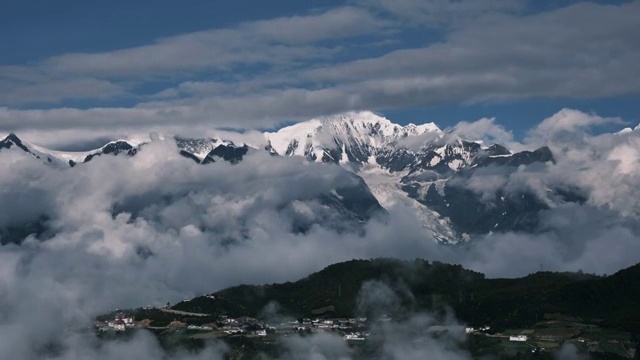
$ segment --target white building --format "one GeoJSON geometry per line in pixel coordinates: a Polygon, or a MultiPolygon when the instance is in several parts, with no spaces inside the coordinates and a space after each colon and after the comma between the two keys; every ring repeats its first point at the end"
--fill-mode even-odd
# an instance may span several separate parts
{"type": "Polygon", "coordinates": [[[525,335],[518,335],[516,336],[511,336],[509,337],[509,341],[522,342],[524,342],[528,340],[528,337],[525,335]]]}
{"type": "Polygon", "coordinates": [[[126,327],[125,322],[122,320],[116,320],[114,323],[113,329],[116,331],[124,331],[126,327]]]}
{"type": "Polygon", "coordinates": [[[130,327],[134,325],[134,318],[130,316],[128,316],[123,313],[117,313],[115,317],[115,321],[121,320],[120,321],[124,322],[125,326],[130,327]]]}
{"type": "Polygon", "coordinates": [[[351,334],[345,334],[343,338],[344,340],[349,341],[362,341],[366,339],[360,334],[358,333],[353,333],[351,334]]]}

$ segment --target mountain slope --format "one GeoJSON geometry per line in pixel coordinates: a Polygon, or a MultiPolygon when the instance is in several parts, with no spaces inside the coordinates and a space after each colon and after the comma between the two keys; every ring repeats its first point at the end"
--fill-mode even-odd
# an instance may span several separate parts
{"type": "MultiPolygon", "coordinates": [[[[337,164],[363,178],[376,195],[378,203],[384,203],[386,207],[401,205],[415,211],[425,230],[425,237],[452,244],[469,239],[471,235],[497,232],[522,231],[532,232],[537,230],[539,212],[564,202],[583,202],[587,200],[583,192],[570,186],[548,189],[544,195],[526,188],[505,188],[501,185],[511,174],[544,172],[555,161],[549,148],[545,147],[531,151],[513,152],[501,144],[486,144],[476,139],[461,138],[454,130],[442,131],[433,123],[401,126],[371,112],[348,113],[314,119],[283,128],[275,132],[264,133],[265,146],[254,147],[214,138],[191,139],[176,137],[176,144],[181,155],[203,165],[223,161],[237,163],[252,152],[267,151],[272,155],[305,157],[310,162],[337,164]]],[[[24,142],[13,134],[0,142],[0,149],[15,149],[47,162],[72,166],[90,161],[97,156],[125,154],[131,156],[144,147],[145,143],[120,140],[109,143],[99,149],[83,153],[67,153],[52,151],[24,142]]],[[[338,197],[357,203],[355,195],[343,193],[338,197]]],[[[335,202],[334,195],[327,195],[321,202],[328,204],[335,202]]],[[[360,220],[368,218],[364,212],[357,215],[360,220]]],[[[366,196],[368,190],[354,193],[366,196]]],[[[365,203],[371,203],[370,199],[361,199],[365,203]]]]}
{"type": "Polygon", "coordinates": [[[0,151],[5,150],[12,150],[28,154],[28,155],[33,157],[51,163],[56,162],[63,162],[65,161],[53,154],[55,152],[50,152],[45,149],[26,142],[21,139],[14,133],[10,133],[10,134],[0,141],[0,151]]]}
{"type": "Polygon", "coordinates": [[[10,150],[11,149],[27,154],[33,157],[55,165],[72,167],[80,163],[85,163],[91,161],[94,157],[103,155],[116,155],[123,153],[131,156],[135,154],[140,146],[145,143],[120,140],[110,142],[98,149],[80,152],[68,152],[52,150],[21,140],[16,134],[12,133],[0,141],[0,151],[4,149],[10,150]]]}
{"type": "MultiPolygon", "coordinates": [[[[358,231],[363,223],[376,216],[385,214],[385,210],[371,193],[365,181],[357,175],[339,167],[328,180],[336,183],[331,189],[319,191],[303,191],[298,198],[285,200],[281,203],[276,203],[273,210],[281,213],[292,222],[292,232],[305,232],[318,225],[340,231],[358,231]]],[[[133,157],[147,149],[147,145],[154,141],[140,142],[120,140],[110,142],[98,149],[86,152],[74,153],[67,153],[48,150],[21,140],[18,136],[12,134],[0,141],[0,156],[6,152],[13,152],[26,156],[27,161],[39,161],[44,166],[54,165],[80,174],[84,171],[91,171],[83,165],[89,162],[98,162],[106,156],[118,156],[133,157]]],[[[217,162],[241,163],[245,156],[257,155],[259,150],[252,148],[245,144],[236,145],[232,142],[215,139],[183,139],[177,138],[176,142],[178,154],[203,166],[216,166],[217,162]]],[[[19,243],[31,234],[42,240],[47,230],[46,208],[44,216],[28,220],[24,219],[17,223],[11,223],[6,226],[0,226],[0,243],[19,243]]],[[[157,196],[146,196],[143,192],[134,195],[129,201],[124,201],[113,208],[113,217],[123,212],[139,216],[144,207],[155,206],[166,206],[166,202],[177,201],[187,193],[175,194],[161,198],[162,204],[152,203],[158,200],[157,196]]],[[[302,170],[307,167],[292,159],[285,159],[299,165],[302,170]]],[[[199,190],[188,188],[187,192],[199,190]]],[[[170,151],[172,147],[164,147],[170,151]]]]}
{"type": "MultiPolygon", "coordinates": [[[[95,158],[105,155],[117,156],[121,154],[129,156],[133,156],[151,140],[117,140],[109,142],[97,149],[79,152],[68,152],[52,150],[24,141],[12,133],[0,141],[0,150],[11,149],[24,153],[41,160],[58,165],[65,165],[73,167],[79,164],[90,162],[95,158]]],[[[199,163],[206,164],[214,162],[218,159],[234,163],[240,161],[249,150],[247,145],[235,145],[233,142],[207,138],[203,139],[187,139],[176,137],[176,144],[180,150],[180,154],[199,163]]]]}
{"type": "Polygon", "coordinates": [[[319,315],[315,309],[327,309],[323,316],[352,317],[358,315],[358,294],[364,283],[371,281],[381,281],[394,290],[402,303],[402,311],[436,310],[444,304],[453,307],[458,318],[474,326],[490,325],[498,331],[508,328],[528,327],[545,318],[545,314],[557,314],[580,318],[587,323],[594,322],[612,328],[636,331],[640,328],[640,318],[637,309],[640,304],[640,263],[608,277],[601,277],[578,273],[540,272],[518,279],[488,279],[483,274],[464,269],[460,266],[422,260],[404,261],[392,259],[374,259],[370,260],[356,260],[335,264],[295,282],[256,286],[242,285],[215,292],[215,301],[206,295],[174,305],[173,310],[235,316],[258,316],[265,306],[274,301],[280,305],[283,313],[295,316],[315,317],[319,315]]]}
{"type": "Polygon", "coordinates": [[[454,131],[443,131],[433,124],[400,126],[370,112],[357,112],[310,120],[265,135],[268,150],[287,156],[302,156],[313,162],[337,163],[363,176],[380,201],[388,206],[401,203],[416,211],[427,233],[440,242],[454,243],[467,239],[469,235],[516,230],[535,231],[538,225],[538,212],[549,208],[550,202],[585,201],[584,195],[574,189],[549,189],[549,196],[541,200],[538,194],[527,189],[501,189],[497,183],[495,193],[490,196],[474,189],[477,183],[490,183],[496,180],[495,173],[504,176],[528,169],[544,170],[545,164],[554,162],[552,151],[545,147],[532,151],[513,152],[499,144],[486,145],[477,140],[460,138],[454,131]]]}

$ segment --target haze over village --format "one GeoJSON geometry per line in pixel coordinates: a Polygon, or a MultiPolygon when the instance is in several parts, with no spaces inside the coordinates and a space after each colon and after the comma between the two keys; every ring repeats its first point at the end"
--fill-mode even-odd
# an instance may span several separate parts
{"type": "Polygon", "coordinates": [[[629,0],[536,1],[532,0],[379,0],[276,1],[237,0],[232,2],[143,0],[95,2],[28,0],[3,4],[0,14],[0,359],[270,359],[640,359],[640,145],[640,1],[629,0]]]}

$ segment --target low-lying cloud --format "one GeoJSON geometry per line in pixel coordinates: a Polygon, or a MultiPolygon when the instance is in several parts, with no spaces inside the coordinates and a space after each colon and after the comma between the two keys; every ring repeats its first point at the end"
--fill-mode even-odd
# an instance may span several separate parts
{"type": "MultiPolygon", "coordinates": [[[[243,283],[267,283],[294,280],[341,260],[378,257],[421,258],[457,263],[492,276],[520,276],[539,270],[596,272],[609,274],[639,261],[640,247],[636,198],[637,175],[626,152],[640,152],[634,133],[612,140],[609,136],[585,137],[574,148],[566,149],[551,143],[558,162],[540,176],[540,185],[561,179],[586,187],[592,196],[586,204],[563,204],[542,212],[541,230],[537,234],[513,233],[495,234],[477,239],[462,247],[441,247],[428,237],[412,209],[400,203],[386,214],[370,220],[358,231],[339,231],[325,223],[329,210],[314,198],[354,179],[338,166],[308,163],[298,158],[273,157],[263,152],[253,152],[235,166],[224,162],[202,166],[178,155],[173,140],[157,140],[147,145],[134,157],[104,156],[72,168],[56,168],[15,150],[3,150],[0,159],[0,210],[2,225],[41,222],[44,229],[40,239],[30,235],[18,245],[10,244],[0,247],[0,358],[37,359],[51,343],[62,343],[62,359],[122,357],[124,352],[157,358],[163,356],[154,339],[142,334],[126,342],[96,345],[89,335],[76,335],[88,328],[94,315],[118,308],[161,304],[243,283]],[[292,223],[302,215],[313,224],[306,232],[292,232],[292,223]],[[603,169],[620,170],[619,176],[607,179],[597,175],[603,169]],[[584,149],[578,156],[572,152],[584,149]]],[[[390,357],[418,357],[425,353],[413,343],[387,350],[390,357]]],[[[325,338],[295,339],[290,346],[308,350],[334,341],[325,338]]],[[[226,349],[221,343],[196,356],[219,356],[226,349]]],[[[412,324],[402,324],[400,329],[410,329],[412,324]]]]}

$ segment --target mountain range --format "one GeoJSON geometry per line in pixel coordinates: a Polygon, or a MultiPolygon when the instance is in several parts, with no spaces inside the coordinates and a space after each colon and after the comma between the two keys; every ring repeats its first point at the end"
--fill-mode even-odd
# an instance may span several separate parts
{"type": "MultiPolygon", "coordinates": [[[[530,190],[499,188],[490,196],[474,190],[474,183],[487,174],[507,175],[522,171],[539,172],[555,162],[554,155],[547,146],[529,151],[512,151],[503,144],[487,144],[476,139],[463,138],[451,130],[443,130],[432,123],[401,126],[371,112],[352,112],[307,121],[265,133],[263,144],[238,144],[223,139],[174,137],[180,155],[202,165],[223,161],[237,163],[254,152],[266,151],[275,156],[305,157],[309,162],[336,164],[351,172],[357,180],[358,187],[338,188],[321,200],[325,204],[332,204],[348,220],[365,221],[375,214],[397,205],[403,205],[415,212],[425,229],[425,233],[440,242],[452,244],[466,241],[474,235],[511,231],[537,231],[539,211],[564,202],[583,202],[588,199],[580,189],[569,186],[548,189],[544,200],[530,190]]],[[[66,152],[50,150],[22,140],[15,134],[10,134],[0,142],[0,151],[15,150],[55,166],[75,167],[105,155],[134,156],[150,141],[117,140],[108,143],[98,149],[84,152],[66,152]]]]}

